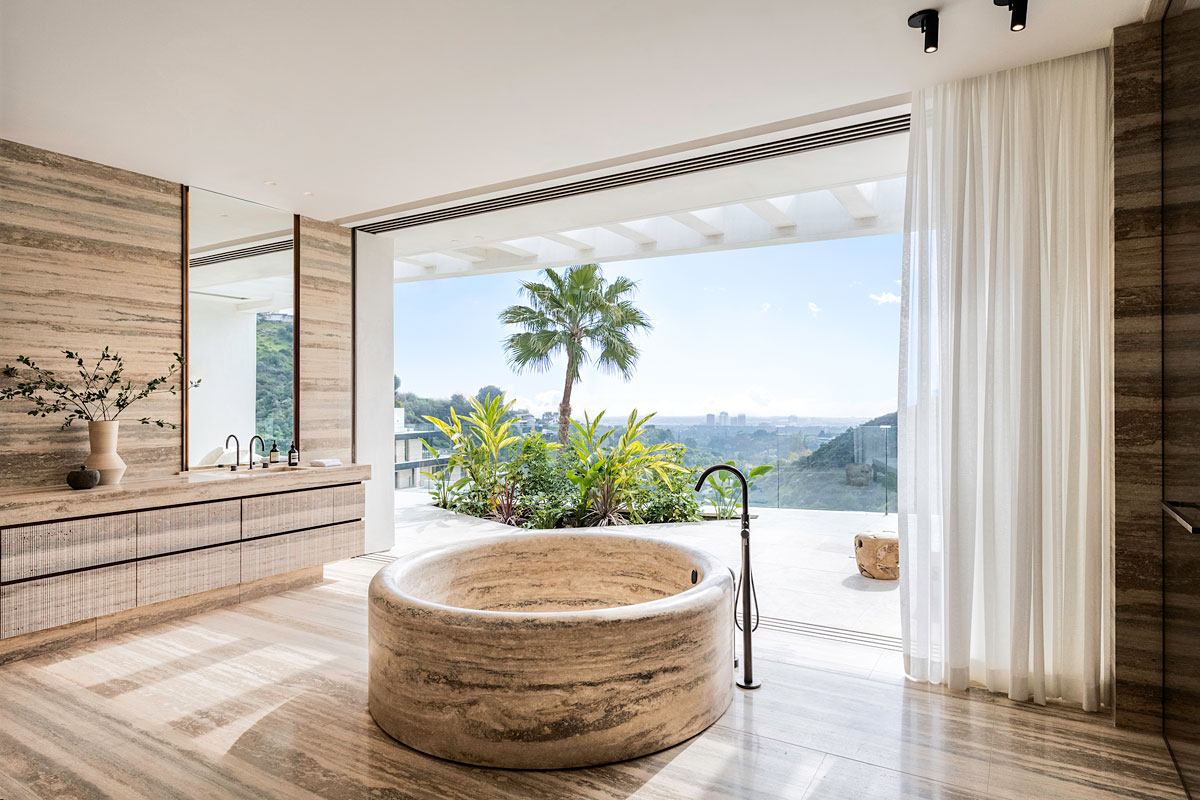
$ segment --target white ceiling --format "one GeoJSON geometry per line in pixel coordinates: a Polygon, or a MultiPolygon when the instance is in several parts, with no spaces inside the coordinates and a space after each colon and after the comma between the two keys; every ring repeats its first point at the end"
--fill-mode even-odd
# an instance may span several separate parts
{"type": "Polygon", "coordinates": [[[193,186],[188,191],[188,226],[189,252],[193,256],[254,245],[293,237],[293,218],[291,213],[227,195],[209,191],[193,186]]]}
{"type": "Polygon", "coordinates": [[[1140,20],[1147,0],[1030,0],[1028,30],[1008,32],[1006,11],[987,0],[943,0],[940,51],[927,56],[905,19],[925,3],[888,0],[607,0],[599,2],[552,0],[354,0],[216,0],[166,3],[159,0],[0,0],[0,136],[327,220],[598,163],[908,92],[916,87],[1106,46],[1113,27],[1140,20]]]}

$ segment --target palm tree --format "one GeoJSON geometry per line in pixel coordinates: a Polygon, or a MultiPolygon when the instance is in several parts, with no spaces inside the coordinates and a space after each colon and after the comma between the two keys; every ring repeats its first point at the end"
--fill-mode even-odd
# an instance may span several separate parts
{"type": "Polygon", "coordinates": [[[598,264],[571,266],[562,275],[551,269],[543,270],[545,282],[523,282],[520,291],[530,304],[510,306],[500,314],[500,321],[523,329],[507,338],[505,350],[510,366],[519,373],[525,370],[545,371],[551,368],[554,357],[565,353],[567,361],[563,395],[559,411],[558,441],[561,446],[567,443],[570,424],[572,387],[580,378],[580,367],[594,360],[599,369],[630,379],[640,353],[629,337],[635,331],[652,329],[649,317],[630,299],[636,290],[636,282],[626,277],[618,277],[610,283],[606,281],[598,264]]]}

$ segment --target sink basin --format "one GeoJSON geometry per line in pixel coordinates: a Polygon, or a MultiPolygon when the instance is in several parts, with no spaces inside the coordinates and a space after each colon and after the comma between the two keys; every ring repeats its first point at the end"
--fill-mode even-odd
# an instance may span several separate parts
{"type": "Polygon", "coordinates": [[[237,471],[232,471],[227,467],[208,468],[189,471],[185,474],[189,482],[205,482],[254,477],[306,470],[310,467],[279,465],[265,469],[258,467],[251,469],[242,464],[237,471]]]}
{"type": "Polygon", "coordinates": [[[185,474],[187,478],[188,482],[205,482],[225,480],[240,477],[240,473],[213,469],[215,470],[190,470],[185,474]]]}

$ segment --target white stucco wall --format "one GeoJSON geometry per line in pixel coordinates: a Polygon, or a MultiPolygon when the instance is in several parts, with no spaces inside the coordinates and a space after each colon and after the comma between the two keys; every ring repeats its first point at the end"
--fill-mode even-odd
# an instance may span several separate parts
{"type": "Polygon", "coordinates": [[[200,387],[189,391],[188,442],[189,463],[193,465],[212,449],[223,445],[228,434],[236,434],[244,451],[248,445],[248,438],[254,435],[256,390],[256,314],[235,311],[232,304],[192,293],[189,297],[188,324],[189,379],[201,379],[200,387]]]}
{"type": "Polygon", "coordinates": [[[372,478],[366,487],[366,552],[372,552],[390,548],[394,541],[395,510],[394,487],[394,370],[393,245],[391,239],[357,232],[356,248],[356,462],[371,464],[372,478]]]}

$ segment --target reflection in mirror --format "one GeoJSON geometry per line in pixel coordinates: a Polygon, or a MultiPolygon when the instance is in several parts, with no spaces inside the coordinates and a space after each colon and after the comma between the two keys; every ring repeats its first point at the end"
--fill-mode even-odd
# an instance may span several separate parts
{"type": "Polygon", "coordinates": [[[187,350],[189,380],[201,380],[200,387],[187,395],[187,451],[189,468],[249,462],[251,437],[257,434],[265,439],[265,448],[255,443],[255,460],[266,456],[274,442],[285,455],[294,437],[294,273],[292,247],[293,218],[290,213],[200,189],[188,189],[187,350]],[[236,435],[241,450],[238,454],[232,441],[224,448],[228,435],[236,435]]]}

